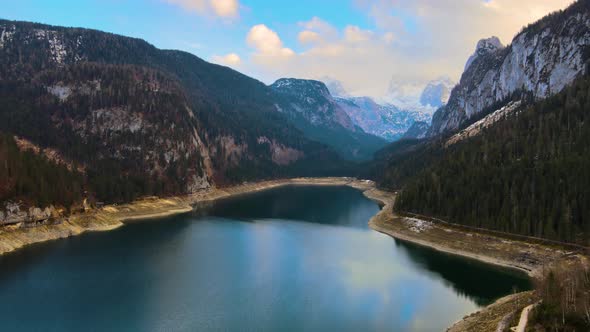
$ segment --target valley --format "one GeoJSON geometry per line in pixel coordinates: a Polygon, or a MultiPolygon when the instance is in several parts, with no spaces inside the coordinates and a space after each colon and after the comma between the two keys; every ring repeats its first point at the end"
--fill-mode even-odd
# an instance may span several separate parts
{"type": "MultiPolygon", "coordinates": [[[[369,1],[371,29],[355,25],[333,26],[318,17],[279,26],[280,33],[257,21],[242,39],[245,49],[228,42],[251,18],[240,1],[190,3],[159,0],[146,6],[171,11],[159,18],[177,17],[179,26],[191,15],[217,17],[190,23],[212,34],[207,45],[183,42],[184,34],[161,40],[162,31],[147,40],[99,30],[0,18],[0,271],[0,293],[17,305],[0,308],[8,330],[78,330],[93,323],[105,330],[303,330],[506,331],[585,331],[590,323],[590,0],[541,8],[529,2],[517,8],[530,16],[506,16],[510,22],[451,30],[448,49],[422,30],[429,18],[448,15],[448,5],[416,15],[404,13],[394,29],[384,17],[401,4],[369,1]],[[51,309],[28,322],[19,315],[28,304],[22,292],[51,309]],[[98,321],[92,303],[82,300],[89,281],[103,291],[85,293],[110,310],[98,321]],[[129,292],[124,305],[112,307],[101,297],[114,291],[129,292]],[[68,307],[78,308],[75,314],[58,313],[68,307]],[[236,50],[221,54],[220,44],[236,50]],[[36,278],[40,272],[60,278],[36,278]],[[429,44],[438,45],[435,60],[429,44]],[[166,47],[181,44],[182,51],[166,47]],[[56,300],[56,291],[68,295],[56,300]],[[123,268],[125,261],[136,269],[123,268]]],[[[478,19],[505,16],[510,5],[495,1],[453,7],[453,11],[469,8],[478,19]]],[[[470,21],[452,16],[429,33],[440,38],[445,26],[470,21]]],[[[137,31],[153,31],[140,24],[137,31]]]]}

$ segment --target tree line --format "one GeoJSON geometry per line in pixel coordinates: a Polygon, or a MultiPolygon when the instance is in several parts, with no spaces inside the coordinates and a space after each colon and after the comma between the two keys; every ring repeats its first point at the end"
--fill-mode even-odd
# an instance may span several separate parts
{"type": "MultiPolygon", "coordinates": [[[[416,165],[422,165],[416,173],[404,178],[404,185],[394,207],[399,211],[406,211],[438,217],[455,223],[587,245],[590,241],[590,132],[590,79],[584,76],[558,95],[528,105],[516,115],[508,115],[505,119],[482,131],[479,135],[447,147],[440,142],[418,147],[413,156],[416,165]]],[[[386,185],[400,182],[392,181],[388,174],[398,174],[395,169],[385,171],[380,183],[386,185]]]]}

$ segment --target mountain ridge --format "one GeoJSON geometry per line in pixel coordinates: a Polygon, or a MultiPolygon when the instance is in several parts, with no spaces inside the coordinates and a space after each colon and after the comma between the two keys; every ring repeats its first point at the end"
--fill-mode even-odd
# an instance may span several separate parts
{"type": "Polygon", "coordinates": [[[288,117],[295,126],[309,137],[325,144],[335,149],[343,158],[351,160],[363,160],[371,159],[374,152],[386,145],[386,141],[365,131],[353,121],[349,115],[331,94],[326,85],[321,81],[290,78],[281,78],[269,86],[277,96],[277,110],[288,117]]]}
{"type": "Polygon", "coordinates": [[[526,27],[514,37],[510,45],[501,48],[498,39],[480,41],[476,52],[477,56],[469,61],[458,85],[453,89],[448,104],[440,109],[434,114],[431,129],[428,133],[430,137],[457,130],[462,124],[488,107],[510,97],[514,93],[531,93],[535,99],[542,99],[557,93],[586,71],[588,59],[588,48],[590,44],[590,0],[579,0],[566,9],[552,14],[526,27]]]}
{"type": "Polygon", "coordinates": [[[305,175],[322,168],[324,162],[340,160],[331,149],[306,137],[276,110],[273,92],[263,83],[229,68],[209,63],[191,54],[182,51],[160,50],[142,40],[89,29],[59,27],[35,23],[0,20],[0,131],[22,137],[43,148],[54,148],[73,161],[87,166],[85,186],[104,201],[127,201],[139,195],[188,193],[215,185],[298,174],[305,175]]]}

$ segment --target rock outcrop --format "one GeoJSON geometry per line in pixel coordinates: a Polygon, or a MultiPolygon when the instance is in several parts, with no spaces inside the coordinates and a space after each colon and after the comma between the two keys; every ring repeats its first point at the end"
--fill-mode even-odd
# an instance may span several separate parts
{"type": "Polygon", "coordinates": [[[60,218],[60,214],[53,205],[44,208],[34,207],[29,207],[27,208],[21,203],[6,201],[3,206],[0,206],[0,226],[13,225],[24,227],[31,225],[36,225],[60,218]]]}
{"type": "Polygon", "coordinates": [[[429,136],[433,136],[446,132],[457,130],[460,126],[479,113],[506,100],[516,93],[528,93],[537,99],[545,98],[559,92],[576,78],[587,71],[588,49],[590,42],[590,0],[579,0],[563,11],[554,13],[527,27],[515,37],[509,46],[503,47],[496,37],[480,41],[474,55],[469,59],[459,84],[453,89],[448,104],[434,114],[429,136]]]}

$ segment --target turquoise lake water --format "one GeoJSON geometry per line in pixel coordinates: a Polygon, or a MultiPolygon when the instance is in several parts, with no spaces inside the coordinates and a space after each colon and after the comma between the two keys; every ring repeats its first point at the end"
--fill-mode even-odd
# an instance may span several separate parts
{"type": "Polygon", "coordinates": [[[173,217],[130,224],[112,232],[94,233],[40,244],[0,257],[0,331],[441,331],[465,315],[517,289],[527,289],[531,286],[524,276],[395,240],[368,228],[367,222],[379,209],[378,205],[364,197],[360,191],[346,187],[289,186],[262,192],[240,196],[197,207],[195,212],[173,217]]]}

